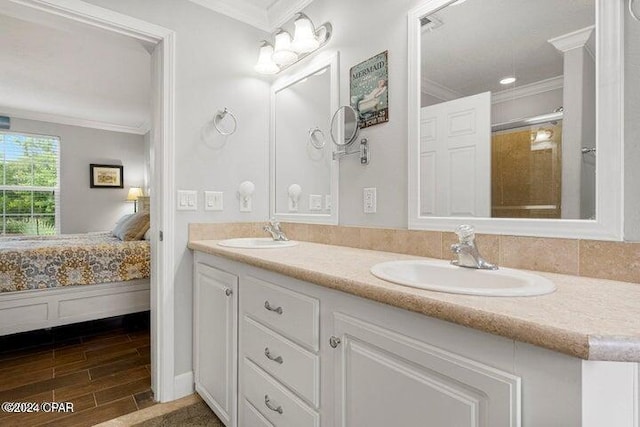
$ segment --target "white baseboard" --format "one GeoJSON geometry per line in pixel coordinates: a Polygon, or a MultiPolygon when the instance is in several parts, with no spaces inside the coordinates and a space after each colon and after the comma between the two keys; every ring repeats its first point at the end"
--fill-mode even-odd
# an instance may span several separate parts
{"type": "Polygon", "coordinates": [[[174,399],[178,399],[192,394],[194,393],[194,379],[193,370],[185,373],[175,376],[174,381],[174,399]]]}

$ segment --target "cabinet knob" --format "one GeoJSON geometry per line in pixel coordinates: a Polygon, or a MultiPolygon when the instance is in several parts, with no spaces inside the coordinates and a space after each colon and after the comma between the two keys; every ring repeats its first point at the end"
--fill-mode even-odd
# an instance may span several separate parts
{"type": "Polygon", "coordinates": [[[333,336],[331,336],[329,340],[329,343],[332,348],[337,348],[341,343],[341,339],[337,337],[333,336]]]}
{"type": "Polygon", "coordinates": [[[275,307],[275,308],[270,305],[269,301],[265,301],[264,306],[266,310],[277,313],[277,314],[282,315],[283,313],[283,308],[279,306],[280,307],[275,307]]]}
{"type": "Polygon", "coordinates": [[[276,406],[272,404],[268,395],[265,395],[265,404],[267,407],[269,409],[280,414],[283,414],[283,411],[282,406],[276,406]]]}
{"type": "Polygon", "coordinates": [[[233,293],[232,289],[228,288],[226,288],[225,291],[225,295],[227,296],[231,296],[233,293]]]}

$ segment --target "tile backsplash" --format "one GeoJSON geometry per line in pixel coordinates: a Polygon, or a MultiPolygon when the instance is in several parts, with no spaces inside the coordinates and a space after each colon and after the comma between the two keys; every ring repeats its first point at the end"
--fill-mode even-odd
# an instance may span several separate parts
{"type": "MultiPolygon", "coordinates": [[[[476,239],[480,252],[487,260],[500,266],[637,283],[640,283],[640,243],[617,242],[479,234],[476,239]]],[[[339,226],[293,223],[282,223],[282,228],[290,239],[303,241],[406,254],[443,259],[451,259],[450,245],[457,241],[456,234],[449,232],[339,226]]],[[[238,223],[216,224],[189,224],[189,240],[215,240],[236,237],[266,236],[262,229],[264,223],[238,223]]]]}

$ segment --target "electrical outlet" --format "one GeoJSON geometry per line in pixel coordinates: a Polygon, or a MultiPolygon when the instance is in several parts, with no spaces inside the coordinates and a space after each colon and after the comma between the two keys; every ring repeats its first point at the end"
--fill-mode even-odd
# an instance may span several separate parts
{"type": "Polygon", "coordinates": [[[210,211],[223,211],[223,198],[224,192],[209,191],[205,191],[205,210],[210,211]]]}
{"type": "Polygon", "coordinates": [[[198,208],[197,195],[197,191],[189,190],[178,190],[177,205],[177,210],[188,211],[196,211],[198,208]]]}
{"type": "Polygon", "coordinates": [[[364,213],[376,213],[377,209],[377,188],[364,188],[363,191],[364,213]]]}
{"type": "Polygon", "coordinates": [[[322,209],[322,196],[320,195],[316,195],[312,194],[310,195],[309,196],[309,210],[312,211],[321,211],[322,209]]]}

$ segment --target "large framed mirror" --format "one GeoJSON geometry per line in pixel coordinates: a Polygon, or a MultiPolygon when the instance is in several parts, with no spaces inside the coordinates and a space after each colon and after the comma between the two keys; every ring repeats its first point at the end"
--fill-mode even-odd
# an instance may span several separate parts
{"type": "Polygon", "coordinates": [[[338,163],[332,159],[333,145],[330,135],[330,121],[339,101],[339,60],[338,53],[316,58],[304,68],[281,78],[272,84],[271,97],[270,174],[270,216],[282,221],[338,224],[338,163]]]}
{"type": "Polygon", "coordinates": [[[618,240],[622,239],[623,175],[623,0],[426,0],[408,14],[409,74],[409,227],[415,229],[451,230],[461,223],[473,224],[479,232],[506,234],[618,240]]]}

